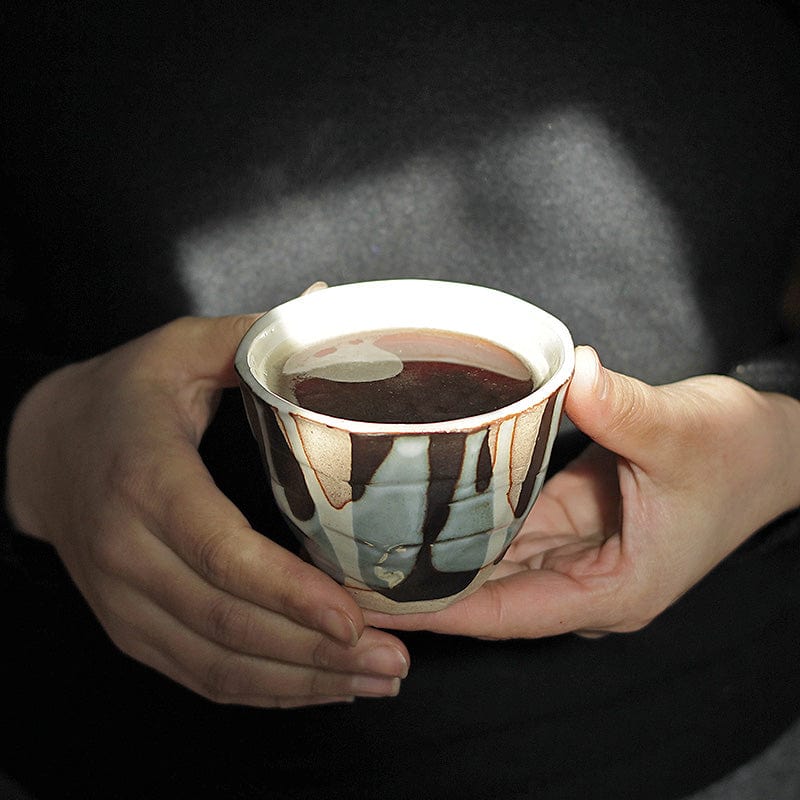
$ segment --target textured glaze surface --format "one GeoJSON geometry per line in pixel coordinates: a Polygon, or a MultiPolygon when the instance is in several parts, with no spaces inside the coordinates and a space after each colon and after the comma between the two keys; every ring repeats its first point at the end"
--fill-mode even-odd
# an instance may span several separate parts
{"type": "Polygon", "coordinates": [[[567,384],[535,406],[470,430],[422,433],[365,433],[348,431],[293,412],[279,411],[242,385],[249,420],[260,446],[271,487],[281,511],[315,563],[354,592],[363,607],[396,612],[439,608],[476,589],[487,579],[520,528],[542,486],[567,384]]]}
{"type": "Polygon", "coordinates": [[[251,428],[259,446],[274,497],[288,524],[316,565],[348,588],[363,607],[397,613],[438,609],[476,589],[487,579],[521,527],[540,490],[559,423],[565,392],[575,366],[571,334],[557,318],[520,298],[482,286],[426,280],[402,279],[348,284],[315,291],[272,309],[255,322],[237,348],[236,366],[251,428]],[[493,411],[431,423],[371,421],[341,418],[302,407],[277,390],[284,364],[307,348],[317,357],[316,344],[369,331],[431,331],[433,320],[437,331],[479,337],[513,354],[530,372],[534,391],[493,411]]]}

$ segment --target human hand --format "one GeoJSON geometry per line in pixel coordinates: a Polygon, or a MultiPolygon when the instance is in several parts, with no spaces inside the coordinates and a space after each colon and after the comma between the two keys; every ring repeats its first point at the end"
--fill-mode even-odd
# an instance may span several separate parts
{"type": "Polygon", "coordinates": [[[392,634],[364,627],[362,612],[349,594],[322,572],[253,530],[238,509],[218,490],[198,454],[198,444],[215,411],[221,389],[237,382],[232,363],[236,347],[255,315],[210,319],[182,318],[97,358],[61,369],[44,379],[25,397],[15,415],[9,440],[6,496],[8,510],[21,530],[51,542],[111,639],[127,654],[214,701],[261,706],[293,706],[396,694],[410,662],[406,647],[392,634]]]}
{"type": "Polygon", "coordinates": [[[704,376],[657,388],[602,368],[592,348],[577,348],[576,371],[565,401],[566,414],[595,441],[582,455],[546,483],[530,515],[489,582],[472,595],[437,613],[394,616],[367,612],[368,624],[395,629],[419,629],[489,638],[538,637],[574,631],[588,636],[640,629],[683,594],[758,528],[800,503],[800,402],[781,395],[759,393],[739,382],[722,376],[704,376]]]}

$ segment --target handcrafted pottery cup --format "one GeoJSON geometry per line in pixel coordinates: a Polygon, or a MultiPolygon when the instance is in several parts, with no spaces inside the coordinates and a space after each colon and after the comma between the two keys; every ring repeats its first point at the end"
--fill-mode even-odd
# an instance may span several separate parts
{"type": "Polygon", "coordinates": [[[562,410],[563,399],[574,368],[574,348],[568,329],[550,314],[512,295],[476,285],[404,279],[347,284],[314,291],[270,310],[255,322],[240,343],[235,361],[250,427],[259,445],[274,497],[287,522],[317,566],[344,585],[364,608],[395,613],[437,610],[473,592],[488,578],[518,532],[541,489],[562,410]],[[417,424],[363,422],[334,417],[305,409],[278,394],[271,378],[276,360],[333,337],[389,329],[438,330],[479,337],[512,352],[530,369],[534,390],[522,399],[490,413],[440,422],[417,424]]]}

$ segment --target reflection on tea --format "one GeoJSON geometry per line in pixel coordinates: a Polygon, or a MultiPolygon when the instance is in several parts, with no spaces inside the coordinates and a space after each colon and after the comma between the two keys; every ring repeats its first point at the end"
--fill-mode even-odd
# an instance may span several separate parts
{"type": "Polygon", "coordinates": [[[493,411],[511,404],[530,394],[535,388],[530,369],[518,356],[494,343],[475,336],[445,331],[422,329],[393,329],[352,334],[320,342],[291,354],[276,372],[272,387],[276,393],[306,409],[339,418],[379,423],[425,424],[460,419],[493,411]]]}

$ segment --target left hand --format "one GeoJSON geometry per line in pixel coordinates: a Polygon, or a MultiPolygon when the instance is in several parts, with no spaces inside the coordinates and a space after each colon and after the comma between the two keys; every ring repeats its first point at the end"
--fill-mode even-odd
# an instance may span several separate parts
{"type": "Polygon", "coordinates": [[[68,365],[43,378],[22,400],[14,416],[8,448],[6,506],[18,529],[51,543],[112,641],[128,655],[214,702],[264,707],[292,707],[396,695],[409,667],[405,644],[386,632],[364,628],[362,612],[348,592],[331,578],[253,528],[238,509],[216,486],[197,449],[215,410],[221,389],[236,385],[233,360],[236,347],[256,315],[211,318],[183,317],[89,360],[68,365]]]}
{"type": "Polygon", "coordinates": [[[583,454],[547,482],[523,528],[489,581],[474,594],[439,612],[407,615],[364,614],[369,625],[405,630],[418,629],[488,638],[540,637],[573,631],[587,635],[638,630],[663,611],[762,525],[800,504],[800,403],[783,395],[760,393],[733,379],[708,375],[657,388],[603,368],[592,348],[577,348],[576,371],[565,401],[566,414],[595,441],[583,454]]]}

